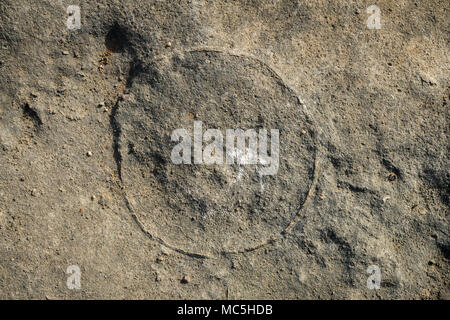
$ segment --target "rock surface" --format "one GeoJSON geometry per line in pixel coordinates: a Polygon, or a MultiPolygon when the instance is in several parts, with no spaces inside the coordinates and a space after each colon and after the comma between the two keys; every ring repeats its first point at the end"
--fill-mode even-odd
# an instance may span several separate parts
{"type": "Polygon", "coordinates": [[[342,3],[335,1],[169,1],[88,0],[79,2],[4,0],[0,4],[0,266],[0,299],[170,298],[203,299],[273,298],[278,299],[449,299],[449,107],[449,16],[448,1],[350,1],[342,3]],[[206,129],[278,129],[281,135],[278,174],[260,177],[257,166],[230,164],[175,165],[171,160],[172,132],[181,127],[191,132],[196,121],[206,129]],[[381,29],[368,29],[366,8],[375,4],[381,8],[381,29]],[[81,288],[72,290],[67,287],[67,267],[74,265],[81,269],[81,288]],[[80,5],[81,29],[67,27],[68,5],[80,5]],[[380,289],[367,288],[368,266],[378,266],[382,275],[380,289]]]}

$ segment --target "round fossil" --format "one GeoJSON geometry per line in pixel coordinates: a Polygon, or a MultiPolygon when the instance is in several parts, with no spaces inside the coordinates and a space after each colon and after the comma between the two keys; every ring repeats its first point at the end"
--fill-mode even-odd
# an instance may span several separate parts
{"type": "Polygon", "coordinates": [[[147,232],[167,245],[186,252],[205,255],[249,250],[265,243],[284,230],[300,210],[313,180],[315,151],[313,127],[297,97],[268,66],[253,58],[212,51],[198,51],[175,55],[159,65],[144,67],[134,80],[128,98],[120,102],[115,118],[120,130],[119,140],[121,161],[121,175],[130,205],[137,218],[147,232]]]}

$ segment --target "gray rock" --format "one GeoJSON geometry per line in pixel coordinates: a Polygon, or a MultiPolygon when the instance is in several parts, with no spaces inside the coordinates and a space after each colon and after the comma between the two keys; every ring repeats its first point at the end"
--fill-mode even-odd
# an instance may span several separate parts
{"type": "Polygon", "coordinates": [[[0,4],[0,157],[1,168],[0,183],[0,299],[56,297],[62,299],[131,298],[242,299],[262,298],[291,299],[449,299],[449,181],[448,142],[449,118],[448,3],[440,0],[412,3],[389,1],[381,3],[381,29],[368,29],[366,6],[355,2],[317,1],[233,2],[89,0],[81,4],[81,29],[67,29],[67,6],[61,1],[2,0],[0,4]],[[195,121],[203,123],[203,129],[280,129],[280,162],[277,174],[260,177],[257,165],[215,164],[173,164],[171,153],[177,142],[170,139],[174,130],[183,128],[191,132],[195,121]],[[73,264],[81,269],[81,290],[68,290],[66,269],[73,264]],[[377,266],[381,273],[381,289],[367,288],[368,266],[377,266]],[[182,274],[194,279],[195,286],[180,283],[182,274]],[[96,157],[83,157],[89,149],[96,157]],[[34,188],[40,196],[29,196],[34,188]],[[162,263],[153,263],[163,255],[162,263]]]}

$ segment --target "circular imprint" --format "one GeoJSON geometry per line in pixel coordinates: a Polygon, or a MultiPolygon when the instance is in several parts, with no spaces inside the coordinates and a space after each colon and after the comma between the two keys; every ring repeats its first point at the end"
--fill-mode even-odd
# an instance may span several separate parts
{"type": "Polygon", "coordinates": [[[126,190],[128,200],[137,218],[147,232],[167,245],[185,252],[209,256],[227,252],[240,252],[252,249],[268,242],[284,230],[301,209],[313,180],[315,153],[313,128],[296,96],[268,66],[253,58],[212,51],[192,51],[166,59],[160,66],[148,67],[135,77],[128,98],[121,102],[115,118],[120,129],[121,176],[126,190]],[[252,138],[245,138],[245,149],[233,149],[230,145],[238,140],[228,136],[227,130],[240,129],[249,133],[256,132],[257,148],[250,149],[252,138]],[[236,164],[236,158],[243,162],[244,156],[239,156],[239,150],[248,155],[255,151],[258,159],[263,154],[265,162],[259,161],[255,164],[236,164]],[[171,141],[176,129],[186,129],[184,139],[171,141]],[[202,148],[204,157],[208,150],[215,159],[215,164],[205,164],[202,157],[202,148]],[[183,155],[190,164],[175,164],[173,154],[183,155]],[[222,135],[223,147],[218,144],[216,149],[206,148],[214,141],[220,141],[222,135]],[[267,132],[267,152],[264,154],[264,142],[261,133],[267,132]],[[213,138],[205,136],[207,129],[217,129],[213,138]],[[181,140],[186,142],[184,151],[178,152],[181,140]],[[279,134],[278,151],[275,137],[277,129],[279,134]],[[197,126],[197,138],[194,139],[194,126],[197,126]],[[194,141],[201,144],[195,150],[194,141]],[[227,154],[235,162],[227,161],[227,154]]]}

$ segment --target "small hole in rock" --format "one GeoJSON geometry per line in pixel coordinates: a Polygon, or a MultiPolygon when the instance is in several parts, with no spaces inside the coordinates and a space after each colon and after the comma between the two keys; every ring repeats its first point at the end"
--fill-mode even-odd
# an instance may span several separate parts
{"type": "Polygon", "coordinates": [[[112,26],[105,38],[105,44],[108,50],[109,50],[115,53],[119,53],[124,51],[124,50],[128,45],[128,36],[126,30],[122,27],[117,24],[113,25],[115,26],[112,26]]]}

